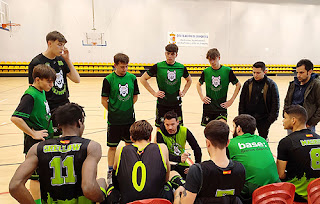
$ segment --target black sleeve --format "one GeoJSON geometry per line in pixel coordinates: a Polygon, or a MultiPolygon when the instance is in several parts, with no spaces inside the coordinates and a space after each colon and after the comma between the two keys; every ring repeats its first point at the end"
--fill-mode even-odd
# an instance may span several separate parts
{"type": "Polygon", "coordinates": [[[27,119],[29,118],[34,106],[34,99],[31,95],[27,94],[23,95],[25,96],[22,96],[21,100],[18,106],[14,112],[12,116],[18,117],[23,119],[27,119]]]}
{"type": "Polygon", "coordinates": [[[226,149],[226,154],[228,159],[230,159],[230,153],[228,147],[226,149]]]}
{"type": "Polygon", "coordinates": [[[202,175],[201,166],[197,164],[193,164],[189,169],[189,171],[186,178],[185,189],[192,193],[194,193],[198,194],[199,190],[200,191],[202,183],[202,175]]]}
{"type": "Polygon", "coordinates": [[[63,72],[67,74],[68,73],[70,72],[70,69],[68,65],[62,56],[59,60],[60,60],[64,63],[63,70],[64,68],[63,72]]]}
{"type": "Polygon", "coordinates": [[[205,81],[204,76],[204,72],[202,72],[199,80],[200,84],[203,84],[205,81]]]}
{"type": "Polygon", "coordinates": [[[158,130],[157,135],[157,143],[164,143],[163,137],[162,136],[160,132],[158,130]]]}
{"type": "Polygon", "coordinates": [[[249,86],[249,82],[247,80],[244,84],[240,94],[239,104],[238,111],[239,115],[241,114],[245,114],[246,112],[246,106],[249,101],[248,100],[248,95],[249,89],[248,91],[249,86]]]}
{"type": "Polygon", "coordinates": [[[277,154],[277,159],[284,161],[288,161],[289,160],[289,156],[290,152],[289,152],[291,144],[292,145],[289,138],[287,137],[284,138],[280,141],[277,149],[278,155],[277,154]]]}
{"type": "Polygon", "coordinates": [[[34,80],[32,76],[33,70],[36,65],[40,64],[40,61],[35,59],[33,59],[28,66],[28,78],[29,84],[33,84],[34,80]]]}
{"type": "Polygon", "coordinates": [[[148,75],[152,77],[156,76],[157,72],[157,64],[154,64],[147,72],[148,75]]]}
{"type": "Polygon", "coordinates": [[[187,78],[189,75],[188,71],[186,67],[184,67],[184,71],[183,76],[185,78],[187,78]]]}
{"type": "Polygon", "coordinates": [[[277,84],[274,82],[273,82],[271,87],[270,87],[272,102],[271,109],[269,115],[268,120],[271,124],[275,121],[277,120],[279,113],[280,104],[279,99],[279,94],[277,84]]]}
{"type": "Polygon", "coordinates": [[[105,78],[103,82],[103,84],[101,96],[104,97],[109,97],[110,93],[110,90],[111,88],[108,80],[105,78]]]}
{"type": "Polygon", "coordinates": [[[201,161],[202,154],[201,149],[194,136],[188,129],[187,132],[187,141],[191,147],[194,153],[195,158],[195,162],[198,163],[202,162],[201,161]]]}
{"type": "Polygon", "coordinates": [[[229,73],[229,82],[230,82],[234,85],[238,83],[238,79],[237,78],[233,72],[232,68],[229,73]]]}
{"type": "Polygon", "coordinates": [[[134,91],[133,95],[137,95],[140,94],[138,85],[137,80],[136,78],[134,81],[134,91]]]}

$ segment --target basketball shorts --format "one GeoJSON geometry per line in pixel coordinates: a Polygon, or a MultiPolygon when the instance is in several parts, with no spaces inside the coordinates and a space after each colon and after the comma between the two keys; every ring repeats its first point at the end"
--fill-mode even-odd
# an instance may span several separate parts
{"type": "Polygon", "coordinates": [[[155,126],[158,127],[162,124],[164,120],[164,116],[167,112],[171,111],[175,111],[173,112],[177,113],[180,126],[181,125],[183,125],[182,108],[181,104],[174,106],[165,106],[158,104],[157,103],[156,109],[156,113],[155,126]]]}
{"type": "Polygon", "coordinates": [[[206,126],[211,120],[216,120],[225,119],[223,120],[227,121],[227,113],[206,113],[204,112],[202,116],[202,120],[201,124],[202,126],[206,126]]]}
{"type": "Polygon", "coordinates": [[[130,131],[131,124],[127,124],[129,125],[108,125],[107,130],[107,146],[110,147],[117,147],[121,140],[122,140],[127,143],[132,143],[131,139],[130,138],[130,131]]]}

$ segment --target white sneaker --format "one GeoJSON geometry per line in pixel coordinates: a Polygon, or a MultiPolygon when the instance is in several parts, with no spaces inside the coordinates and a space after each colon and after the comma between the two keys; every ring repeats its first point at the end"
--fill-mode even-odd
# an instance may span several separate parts
{"type": "Polygon", "coordinates": [[[108,186],[112,184],[112,171],[108,171],[107,174],[107,184],[108,186]]]}

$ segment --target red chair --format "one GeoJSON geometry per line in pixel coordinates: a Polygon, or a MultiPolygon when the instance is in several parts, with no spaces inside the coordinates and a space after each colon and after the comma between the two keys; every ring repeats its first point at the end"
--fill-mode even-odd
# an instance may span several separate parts
{"type": "Polygon", "coordinates": [[[155,198],[153,199],[147,199],[135,201],[134,201],[127,204],[170,204],[172,203],[168,200],[160,198],[155,198]]]}
{"type": "Polygon", "coordinates": [[[255,204],[271,204],[275,203],[280,204],[293,204],[295,193],[295,186],[291,183],[283,182],[281,183],[276,183],[270,184],[260,187],[253,192],[252,197],[252,203],[255,204]]]}
{"type": "Polygon", "coordinates": [[[315,204],[320,203],[320,178],[318,178],[314,180],[309,183],[307,188],[308,196],[308,204],[315,204]]]}

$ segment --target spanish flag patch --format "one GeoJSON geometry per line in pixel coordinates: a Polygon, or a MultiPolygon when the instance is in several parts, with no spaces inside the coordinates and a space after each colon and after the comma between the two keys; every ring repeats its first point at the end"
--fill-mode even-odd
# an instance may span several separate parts
{"type": "Polygon", "coordinates": [[[231,170],[226,170],[228,171],[223,171],[223,175],[230,174],[231,174],[231,170]]]}
{"type": "Polygon", "coordinates": [[[306,134],[306,137],[313,137],[313,134],[306,134]]]}
{"type": "Polygon", "coordinates": [[[70,142],[70,140],[61,140],[60,143],[63,144],[69,144],[70,142]]]}

